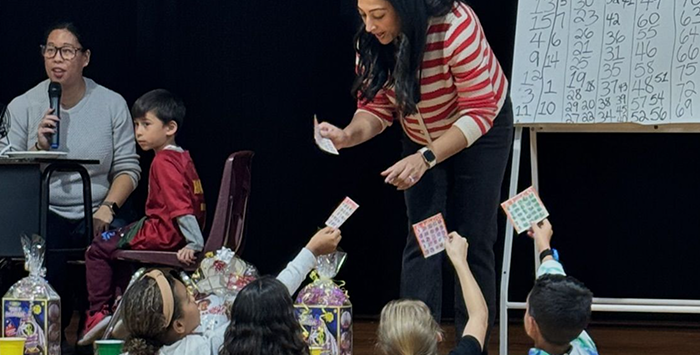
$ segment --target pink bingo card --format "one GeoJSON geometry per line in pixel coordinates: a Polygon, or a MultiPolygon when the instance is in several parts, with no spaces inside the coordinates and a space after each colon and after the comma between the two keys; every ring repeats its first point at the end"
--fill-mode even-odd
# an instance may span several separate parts
{"type": "Polygon", "coordinates": [[[445,249],[445,240],[448,234],[442,214],[439,213],[423,221],[413,224],[413,230],[425,258],[427,258],[440,252],[445,249]]]}
{"type": "Polygon", "coordinates": [[[348,197],[346,197],[336,209],[325,223],[328,226],[335,228],[339,228],[355,211],[359,206],[358,204],[348,197]]]}

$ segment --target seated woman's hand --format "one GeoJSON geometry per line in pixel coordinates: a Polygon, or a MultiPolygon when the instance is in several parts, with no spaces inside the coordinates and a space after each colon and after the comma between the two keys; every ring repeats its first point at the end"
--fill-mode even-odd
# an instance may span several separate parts
{"type": "Polygon", "coordinates": [[[98,236],[102,233],[107,230],[113,220],[114,217],[109,207],[102,204],[98,209],[93,215],[93,225],[94,237],[98,236]]]}
{"type": "Polygon", "coordinates": [[[48,109],[45,113],[38,127],[37,134],[37,147],[42,150],[49,150],[51,143],[51,136],[56,133],[56,128],[58,123],[60,119],[55,115],[53,113],[55,109],[48,109]]]}

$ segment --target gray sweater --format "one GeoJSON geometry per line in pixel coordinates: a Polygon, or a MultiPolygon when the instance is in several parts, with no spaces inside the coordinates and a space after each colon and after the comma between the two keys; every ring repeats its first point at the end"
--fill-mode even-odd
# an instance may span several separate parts
{"type": "MultiPolygon", "coordinates": [[[[106,197],[112,182],[118,175],[127,174],[136,186],[140,177],[141,170],[136,152],[133,125],[126,101],[118,94],[97,84],[92,80],[85,77],[86,89],[85,95],[76,106],[69,109],[61,109],[60,134],[60,146],[58,150],[67,152],[67,158],[99,160],[99,165],[85,165],[91,177],[93,211],[97,209],[106,197]]],[[[10,132],[8,136],[11,149],[15,151],[26,151],[36,143],[38,126],[45,112],[49,107],[48,90],[49,80],[47,79],[12,101],[7,107],[11,120],[10,132]]],[[[50,186],[50,210],[63,217],[74,220],[83,218],[82,191],[80,176],[76,173],[62,173],[57,172],[53,176],[50,186]]]]}

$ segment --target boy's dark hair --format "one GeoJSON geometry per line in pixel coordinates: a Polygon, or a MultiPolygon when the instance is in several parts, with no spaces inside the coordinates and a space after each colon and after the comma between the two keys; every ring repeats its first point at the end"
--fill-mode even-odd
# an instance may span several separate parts
{"type": "Polygon", "coordinates": [[[146,93],[137,99],[132,108],[131,112],[134,119],[144,117],[149,111],[165,124],[174,121],[178,124],[178,129],[182,129],[186,112],[185,106],[183,102],[179,97],[164,89],[156,89],[146,93]]]}
{"type": "Polygon", "coordinates": [[[57,22],[48,28],[44,35],[44,43],[46,43],[50,34],[55,30],[66,30],[72,33],[76,38],[80,44],[83,52],[87,51],[90,48],[85,37],[82,34],[78,28],[75,23],[67,21],[60,21],[62,22],[57,22]]]}
{"type": "Polygon", "coordinates": [[[565,345],[578,337],[588,324],[591,315],[592,293],[583,283],[570,276],[555,274],[545,274],[537,279],[528,297],[528,312],[535,320],[542,336],[547,342],[556,345],[565,345]]]}

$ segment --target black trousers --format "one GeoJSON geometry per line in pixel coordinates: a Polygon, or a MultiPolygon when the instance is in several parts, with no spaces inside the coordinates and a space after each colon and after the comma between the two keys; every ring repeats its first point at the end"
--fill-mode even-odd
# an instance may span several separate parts
{"type": "MultiPolygon", "coordinates": [[[[426,303],[437,321],[441,320],[442,302],[443,265],[448,257],[444,252],[424,259],[411,225],[441,212],[445,218],[448,231],[456,231],[469,241],[468,258],[470,267],[484,295],[489,311],[489,330],[493,325],[496,313],[496,283],[494,245],[497,239],[497,215],[500,202],[500,193],[513,136],[513,118],[510,100],[507,100],[490,130],[472,145],[427,171],[418,183],[405,192],[409,225],[406,245],[404,250],[401,278],[401,297],[421,300],[426,303]]],[[[455,276],[455,323],[458,339],[466,325],[467,315],[459,282],[455,276]]],[[[415,153],[421,146],[411,141],[404,134],[403,151],[404,156],[415,153]]]]}

